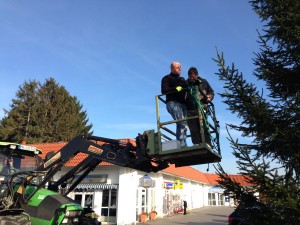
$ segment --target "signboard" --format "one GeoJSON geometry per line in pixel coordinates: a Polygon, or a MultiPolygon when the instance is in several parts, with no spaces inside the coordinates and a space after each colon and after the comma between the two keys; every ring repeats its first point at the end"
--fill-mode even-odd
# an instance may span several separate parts
{"type": "Polygon", "coordinates": [[[179,185],[179,189],[183,189],[183,182],[180,182],[179,185]]]}
{"type": "MultiPolygon", "coordinates": [[[[91,174],[89,175],[88,175],[83,179],[81,183],[107,183],[108,175],[109,174],[91,174]]],[[[75,178],[77,179],[79,176],[80,175],[76,175],[75,178]]]]}
{"type": "Polygon", "coordinates": [[[174,183],[172,182],[164,182],[164,188],[167,189],[173,189],[174,187],[174,183]]]}
{"type": "Polygon", "coordinates": [[[174,180],[174,189],[179,189],[179,182],[180,184],[179,179],[175,179],[177,180],[174,180]]]}
{"type": "Polygon", "coordinates": [[[155,185],[155,181],[150,178],[152,177],[149,177],[146,173],[144,176],[139,179],[139,185],[146,188],[150,187],[154,187],[155,185]]]}
{"type": "Polygon", "coordinates": [[[209,192],[214,193],[223,193],[224,191],[224,189],[219,186],[215,185],[217,186],[214,186],[210,188],[209,187],[209,192]]]}

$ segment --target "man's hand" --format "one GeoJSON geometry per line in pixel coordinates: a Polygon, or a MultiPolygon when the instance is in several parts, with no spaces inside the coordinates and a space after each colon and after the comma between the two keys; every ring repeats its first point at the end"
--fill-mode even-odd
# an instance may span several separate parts
{"type": "Polygon", "coordinates": [[[183,88],[181,86],[177,86],[176,89],[179,93],[183,88]]]}

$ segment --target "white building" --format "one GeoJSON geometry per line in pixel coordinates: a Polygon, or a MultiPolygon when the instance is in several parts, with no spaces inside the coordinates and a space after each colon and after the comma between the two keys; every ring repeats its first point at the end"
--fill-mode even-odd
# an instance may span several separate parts
{"type": "MultiPolygon", "coordinates": [[[[91,207],[99,217],[103,224],[114,224],[123,225],[134,224],[141,220],[141,213],[146,213],[148,219],[150,219],[150,212],[155,210],[158,218],[164,216],[182,212],[183,200],[187,201],[188,210],[210,205],[229,205],[229,200],[223,194],[223,190],[216,186],[217,174],[205,174],[189,166],[176,168],[172,165],[165,169],[156,173],[146,173],[129,168],[117,166],[106,163],[102,163],[86,177],[69,196],[80,204],[85,207],[91,207]]],[[[66,143],[47,143],[45,144],[36,144],[35,146],[42,150],[45,154],[51,151],[57,151],[63,147],[66,143]]],[[[58,173],[54,179],[58,179],[60,177],[86,157],[79,154],[58,173]]]]}

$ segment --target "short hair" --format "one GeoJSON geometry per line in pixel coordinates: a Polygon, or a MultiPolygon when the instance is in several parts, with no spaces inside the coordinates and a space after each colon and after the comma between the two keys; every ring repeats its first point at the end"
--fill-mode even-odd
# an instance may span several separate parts
{"type": "Polygon", "coordinates": [[[198,71],[196,67],[190,67],[188,71],[188,75],[194,74],[198,75],[198,71]]]}

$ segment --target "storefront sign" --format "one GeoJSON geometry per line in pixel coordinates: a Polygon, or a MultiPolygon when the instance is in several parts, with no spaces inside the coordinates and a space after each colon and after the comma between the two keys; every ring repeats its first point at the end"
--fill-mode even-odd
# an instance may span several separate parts
{"type": "Polygon", "coordinates": [[[214,186],[210,188],[209,187],[209,192],[214,193],[223,193],[224,191],[224,189],[219,186],[215,185],[217,186],[214,186]]]}
{"type": "MultiPolygon", "coordinates": [[[[81,183],[107,183],[108,175],[109,174],[94,174],[92,175],[88,175],[83,179],[81,183]]],[[[78,178],[79,176],[80,175],[76,175],[75,178],[78,178]]]]}
{"type": "Polygon", "coordinates": [[[183,189],[183,182],[180,182],[179,185],[179,189],[183,189]]]}
{"type": "Polygon", "coordinates": [[[173,189],[174,187],[174,183],[172,182],[164,182],[164,188],[167,189],[173,189]]]}
{"type": "Polygon", "coordinates": [[[150,179],[152,178],[150,177],[146,174],[144,176],[139,179],[139,185],[146,188],[153,187],[155,186],[155,184],[154,180],[150,179]]]}
{"type": "Polygon", "coordinates": [[[174,189],[179,189],[179,182],[180,184],[179,179],[175,179],[177,180],[174,180],[174,189]]]}

